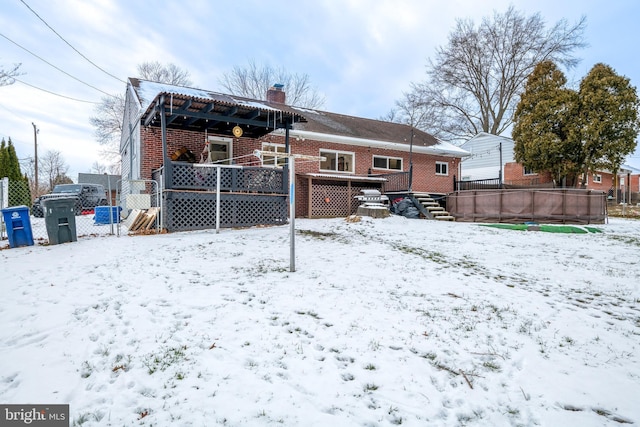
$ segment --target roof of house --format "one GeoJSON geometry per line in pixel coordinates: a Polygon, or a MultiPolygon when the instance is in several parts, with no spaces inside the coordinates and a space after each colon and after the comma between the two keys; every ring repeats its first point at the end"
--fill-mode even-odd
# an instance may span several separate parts
{"type": "Polygon", "coordinates": [[[111,188],[112,190],[116,190],[119,186],[121,176],[117,175],[97,174],[89,173],[78,173],[78,183],[94,184],[98,184],[103,185],[105,189],[111,188]]]}
{"type": "MultiPolygon", "coordinates": [[[[294,136],[338,142],[356,145],[377,146],[422,152],[436,155],[460,157],[468,156],[468,152],[452,144],[440,140],[428,133],[405,124],[371,119],[294,106],[191,88],[182,87],[130,78],[131,84],[138,96],[143,111],[142,119],[154,114],[154,105],[160,95],[170,96],[171,107],[177,117],[175,124],[183,128],[188,127],[189,119],[180,117],[181,111],[192,110],[217,109],[224,115],[234,110],[234,115],[229,117],[232,126],[234,121],[252,113],[266,115],[269,129],[260,129],[262,135],[249,133],[244,136],[258,137],[283,128],[274,122],[283,117],[289,117],[293,123],[292,132],[294,136]]],[[[210,132],[217,130],[209,125],[210,132]]],[[[197,120],[191,119],[194,124],[197,120]]]]}

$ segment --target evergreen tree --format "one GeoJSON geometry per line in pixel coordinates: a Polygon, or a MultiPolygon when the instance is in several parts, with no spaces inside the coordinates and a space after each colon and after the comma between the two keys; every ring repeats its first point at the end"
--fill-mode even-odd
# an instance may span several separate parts
{"type": "Polygon", "coordinates": [[[8,143],[3,139],[0,144],[0,178],[9,178],[9,206],[26,205],[30,205],[31,201],[30,191],[27,178],[22,174],[18,158],[13,144],[10,137],[8,143]]]}
{"type": "Polygon", "coordinates": [[[5,140],[4,137],[0,143],[0,179],[7,177],[8,171],[8,153],[5,140]]]}
{"type": "Polygon", "coordinates": [[[578,97],[576,92],[564,87],[567,81],[566,77],[552,61],[540,62],[529,77],[514,116],[514,127],[512,135],[514,142],[514,155],[516,161],[537,172],[550,171],[556,182],[565,182],[572,185],[580,168],[579,161],[576,157],[577,151],[570,136],[574,134],[571,128],[574,124],[578,97]]]}
{"type": "Polygon", "coordinates": [[[617,75],[610,66],[600,63],[594,66],[580,84],[579,99],[578,132],[576,136],[582,144],[584,178],[588,172],[605,169],[617,173],[624,159],[635,150],[637,137],[640,130],[640,122],[638,118],[638,110],[640,103],[636,91],[627,77],[617,75]]]}
{"type": "Polygon", "coordinates": [[[566,79],[553,62],[545,61],[539,64],[529,78],[515,113],[513,135],[515,160],[538,172],[548,171],[557,179],[568,177],[568,185],[573,186],[580,172],[585,179],[590,171],[608,170],[616,174],[625,157],[634,151],[640,126],[638,115],[639,100],[635,88],[629,84],[629,79],[616,74],[611,67],[597,63],[581,82],[578,92],[565,87],[566,79]]]}
{"type": "Polygon", "coordinates": [[[6,175],[9,179],[14,181],[18,181],[22,180],[22,174],[19,162],[15,149],[10,137],[8,141],[7,152],[6,166],[7,168],[6,175]]]}

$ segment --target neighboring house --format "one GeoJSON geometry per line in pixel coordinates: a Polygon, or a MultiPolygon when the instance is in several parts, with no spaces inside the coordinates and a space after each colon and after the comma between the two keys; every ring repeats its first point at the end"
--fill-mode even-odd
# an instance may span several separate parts
{"type": "Polygon", "coordinates": [[[107,192],[111,191],[111,201],[113,205],[118,205],[116,198],[117,194],[120,190],[120,184],[121,176],[119,175],[98,174],[86,173],[78,173],[78,183],[97,184],[102,185],[107,192]]]}
{"type": "Polygon", "coordinates": [[[619,190],[616,195],[616,201],[636,204],[640,203],[640,169],[638,169],[628,165],[622,165],[618,174],[618,185],[616,186],[619,190]]]}
{"type": "MultiPolygon", "coordinates": [[[[222,164],[236,176],[222,190],[226,199],[242,204],[252,189],[242,188],[239,183],[256,181],[245,176],[268,176],[269,186],[257,191],[275,197],[287,193],[286,159],[268,155],[269,152],[321,157],[325,160],[296,160],[296,216],[341,216],[354,212],[357,206],[353,199],[363,189],[379,189],[386,193],[414,191],[442,196],[453,190],[453,177],[459,173],[460,160],[468,154],[465,150],[437,139],[429,134],[402,124],[368,119],[286,105],[285,91],[277,85],[269,90],[266,102],[207,91],[168,85],[130,78],[127,87],[121,148],[124,197],[131,191],[126,181],[157,179],[162,189],[163,205],[169,204],[167,214],[172,218],[183,214],[175,209],[203,211],[215,198],[214,187],[198,184],[199,180],[211,182],[212,168],[222,164]],[[255,156],[256,149],[263,153],[262,159],[255,156]]],[[[280,211],[280,204],[265,198],[265,203],[277,203],[273,209],[280,211]]]]}
{"type": "Polygon", "coordinates": [[[511,138],[480,132],[459,147],[469,152],[470,156],[462,161],[461,169],[460,180],[465,181],[496,179],[500,179],[500,182],[504,183],[504,170],[507,163],[514,161],[514,151],[513,153],[514,142],[511,138]]]}
{"type": "MultiPolygon", "coordinates": [[[[471,153],[470,157],[463,160],[461,166],[461,181],[487,180],[494,179],[505,186],[524,187],[552,187],[556,185],[550,173],[537,173],[524,167],[515,161],[514,154],[514,141],[510,138],[481,132],[464,143],[460,147],[471,153]]],[[[631,192],[638,192],[638,179],[640,171],[623,165],[618,175],[620,179],[616,182],[615,174],[608,171],[601,171],[591,174],[587,177],[587,189],[598,190],[613,194],[615,188],[623,189],[624,177],[631,182],[631,192]]]]}

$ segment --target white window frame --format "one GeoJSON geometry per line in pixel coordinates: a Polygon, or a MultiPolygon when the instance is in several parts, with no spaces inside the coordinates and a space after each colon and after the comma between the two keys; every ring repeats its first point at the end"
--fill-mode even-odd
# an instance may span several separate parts
{"type": "Polygon", "coordinates": [[[449,175],[448,170],[449,172],[449,166],[448,162],[436,161],[435,164],[436,168],[436,172],[435,174],[439,176],[447,176],[449,175]],[[443,165],[446,171],[443,174],[442,169],[443,165]],[[438,172],[438,166],[440,166],[440,172],[438,172]]]}
{"type": "Polygon", "coordinates": [[[385,156],[376,155],[372,155],[372,169],[388,170],[393,171],[403,171],[404,169],[404,163],[402,158],[385,156]],[[389,161],[391,160],[395,160],[400,162],[400,168],[398,169],[389,167],[389,161]],[[379,167],[375,166],[375,160],[377,159],[381,159],[385,160],[386,166],[387,167],[379,167]]]}
{"type": "Polygon", "coordinates": [[[233,157],[233,139],[231,138],[223,137],[209,136],[207,140],[208,143],[207,150],[208,155],[207,160],[208,163],[212,163],[217,162],[217,164],[231,164],[234,162],[231,160],[233,157]],[[226,161],[222,162],[218,160],[211,159],[211,152],[209,149],[211,143],[219,145],[227,145],[227,156],[226,161]]]}
{"type": "MultiPolygon", "coordinates": [[[[263,153],[261,157],[262,166],[267,167],[282,168],[286,162],[286,157],[280,157],[272,156],[263,153]]],[[[276,153],[286,153],[286,145],[282,144],[263,142],[262,145],[262,152],[273,151],[276,153]],[[275,150],[271,150],[270,148],[275,148],[275,150]]]]}
{"type": "Polygon", "coordinates": [[[593,174],[592,177],[592,182],[595,183],[602,183],[602,175],[600,174],[593,174]]]}
{"type": "Polygon", "coordinates": [[[338,163],[336,160],[335,169],[322,169],[322,161],[319,162],[319,170],[325,172],[335,172],[351,174],[355,174],[355,152],[342,151],[326,149],[320,149],[318,154],[322,157],[328,157],[322,153],[334,154],[336,159],[338,159],[340,155],[350,156],[352,160],[349,166],[349,170],[338,170],[338,163]]]}
{"type": "Polygon", "coordinates": [[[537,175],[538,174],[531,169],[532,168],[523,167],[523,176],[537,175]]]}

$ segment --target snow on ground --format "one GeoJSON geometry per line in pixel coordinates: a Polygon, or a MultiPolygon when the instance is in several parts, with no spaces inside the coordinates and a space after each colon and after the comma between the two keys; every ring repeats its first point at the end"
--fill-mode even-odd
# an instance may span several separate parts
{"type": "Polygon", "coordinates": [[[389,426],[591,426],[640,424],[640,263],[640,221],[616,219],[598,227],[604,233],[564,234],[496,229],[474,224],[393,218],[367,219],[353,223],[340,219],[296,221],[296,272],[289,272],[289,226],[230,229],[143,236],[99,236],[59,245],[38,245],[0,251],[1,292],[0,317],[0,403],[69,403],[73,426],[389,426]]]}

